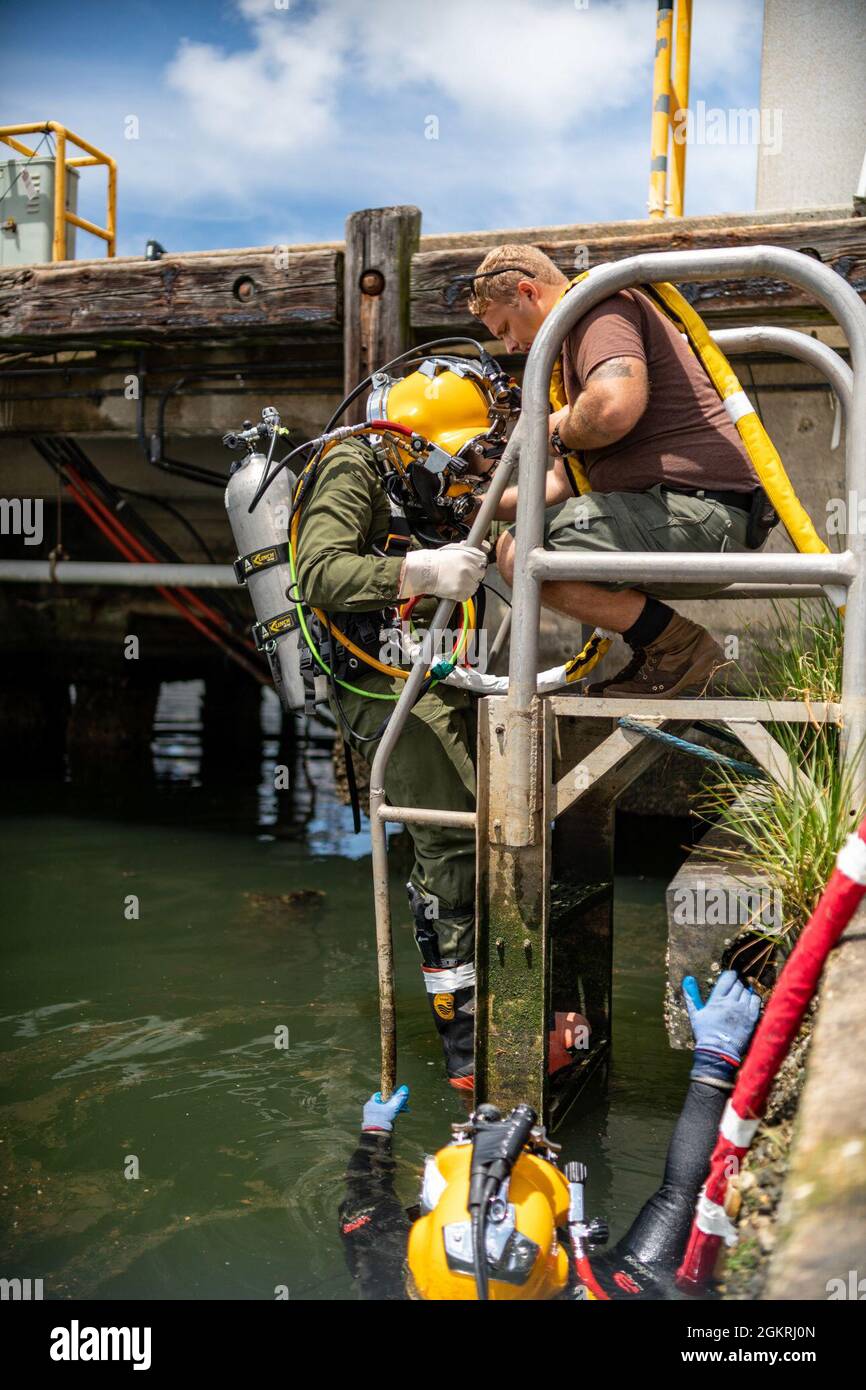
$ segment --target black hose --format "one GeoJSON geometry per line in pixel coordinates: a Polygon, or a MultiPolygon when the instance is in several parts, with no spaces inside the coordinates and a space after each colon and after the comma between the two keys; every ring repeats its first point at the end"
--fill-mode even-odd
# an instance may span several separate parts
{"type": "Polygon", "coordinates": [[[353,830],[356,835],[361,832],[361,813],[359,796],[351,747],[348,740],[344,738],[343,743],[347,782],[353,818],[353,830]]]}
{"type": "MultiPolygon", "coordinates": [[[[315,439],[309,439],[296,446],[276,464],[272,471],[266,467],[261,481],[248,507],[248,513],[252,514],[262,497],[285,466],[294,456],[315,443],[315,439]]],[[[292,511],[292,518],[297,507],[293,506],[292,511]]]]}
{"type": "Polygon", "coordinates": [[[179,510],[166,500],[157,496],[126,487],[116,486],[116,490],[122,494],[134,497],[160,507],[169,513],[184,527],[200,548],[210,563],[216,563],[212,552],[200,533],[190,520],[183,515],[179,510]]]}
{"type": "Polygon", "coordinates": [[[479,341],[464,335],[460,335],[428,341],[411,348],[379,367],[360,382],[342,401],[322,432],[326,433],[330,431],[348,407],[372,382],[373,376],[379,372],[383,372],[401,363],[416,357],[423,359],[428,349],[442,346],[458,344],[470,344],[477,349],[480,357],[490,356],[479,341]]]}
{"type": "Polygon", "coordinates": [[[478,1301],[489,1301],[489,1291],[486,1252],[486,1216],[489,1202],[489,1198],[472,1212],[473,1265],[478,1301]]]}
{"type": "MultiPolygon", "coordinates": [[[[479,341],[467,336],[460,335],[430,341],[416,346],[377,368],[376,372],[385,371],[405,361],[415,358],[423,361],[428,349],[441,346],[457,344],[470,344],[476,348],[481,360],[495,361],[479,341]]],[[[252,513],[267,490],[283,468],[294,455],[315,442],[312,438],[303,442],[277,463],[272,472],[266,472],[247,510],[252,513]]],[[[327,423],[321,434],[326,435],[334,429],[339,418],[361,393],[370,387],[375,372],[365,378],[345,397],[327,423]]],[[[438,544],[439,537],[427,543],[438,544]]]]}

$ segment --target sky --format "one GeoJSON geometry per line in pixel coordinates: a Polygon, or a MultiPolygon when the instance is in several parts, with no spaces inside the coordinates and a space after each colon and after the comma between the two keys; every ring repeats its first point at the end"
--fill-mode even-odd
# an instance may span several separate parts
{"type": "MultiPolygon", "coordinates": [[[[646,217],[656,0],[174,0],[75,0],[0,0],[0,50],[4,54],[0,125],[54,118],[118,160],[118,255],[142,254],[149,237],[176,251],[343,239],[346,215],[360,208],[410,203],[421,207],[426,234],[646,217]]],[[[694,0],[691,105],[737,109],[759,104],[762,0],[694,0]]],[[[753,210],[757,148],[748,144],[696,144],[688,150],[686,214],[753,210]]],[[[105,220],[104,172],[88,168],[79,183],[79,213],[97,222],[105,220]]],[[[79,232],[78,255],[100,255],[100,244],[79,232]]]]}

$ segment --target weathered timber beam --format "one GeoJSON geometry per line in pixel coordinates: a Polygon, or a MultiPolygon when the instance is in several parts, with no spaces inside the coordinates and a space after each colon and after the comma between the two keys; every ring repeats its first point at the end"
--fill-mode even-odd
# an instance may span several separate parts
{"type": "MultiPolygon", "coordinates": [[[[346,395],[378,366],[394,358],[410,346],[410,290],[412,257],[418,249],[422,212],[417,208],[409,205],[364,210],[351,214],[346,223],[344,353],[344,387],[346,395]]],[[[363,395],[347,409],[342,423],[359,423],[364,417],[365,399],[363,395]]]]}
{"type": "MultiPolygon", "coordinates": [[[[541,227],[523,227],[515,229],[492,229],[466,232],[422,234],[420,248],[422,252],[447,250],[451,248],[473,246],[485,249],[507,241],[524,244],[542,241],[585,241],[589,238],[632,237],[644,234],[654,227],[649,218],[612,221],[558,224],[541,227]]],[[[846,203],[822,207],[796,208],[773,211],[767,210],[760,212],[760,221],[766,225],[781,223],[812,223],[849,218],[852,214],[852,207],[846,203]]],[[[676,229],[681,232],[691,232],[695,230],[753,226],[759,218],[755,211],[682,217],[676,221],[676,229]]]]}
{"type": "MultiPolygon", "coordinates": [[[[535,241],[569,277],[581,268],[648,252],[703,249],[770,244],[813,254],[839,272],[860,294],[866,296],[866,219],[849,217],[826,220],[737,224],[725,225],[722,219],[710,226],[689,227],[657,223],[627,235],[587,235],[585,239],[554,240],[541,228],[535,241]]],[[[796,318],[799,322],[827,320],[825,312],[794,287],[762,276],[745,279],[709,281],[692,284],[685,293],[710,323],[767,323],[775,320],[796,318]]],[[[454,276],[473,273],[483,257],[485,246],[455,244],[445,249],[423,250],[413,259],[412,323],[416,333],[443,328],[456,331],[474,324],[463,299],[449,306],[443,293],[454,276]]]]}
{"type": "Polygon", "coordinates": [[[271,247],[232,255],[165,256],[159,261],[136,259],[50,263],[18,267],[0,272],[0,339],[19,341],[152,343],[170,340],[220,341],[244,339],[294,329],[339,328],[342,317],[343,254],[339,249],[299,250],[271,247]]]}
{"type": "MultiPolygon", "coordinates": [[[[215,345],[273,337],[298,339],[343,329],[343,246],[322,243],[308,246],[252,248],[168,255],[155,262],[133,257],[41,264],[0,270],[0,339],[8,347],[174,344],[192,341],[215,345]]],[[[346,275],[347,321],[358,323],[350,357],[361,365],[361,308],[366,311],[365,339],[403,338],[410,328],[416,336],[432,329],[454,331],[476,327],[463,301],[449,307],[442,295],[451,277],[473,271],[489,246],[505,240],[537,244],[547,250],[567,274],[574,270],[576,252],[591,265],[643,252],[770,243],[812,253],[834,268],[862,294],[866,294],[866,218],[842,215],[842,208],[766,214],[760,224],[742,214],[655,224],[640,222],[550,227],[419,237],[417,209],[384,209],[352,214],[347,254],[352,264],[346,275]],[[357,282],[365,269],[380,270],[395,303],[372,306],[357,282]],[[394,219],[394,237],[376,222],[386,214],[394,219]],[[411,297],[407,305],[407,258],[411,256],[411,297]]],[[[826,316],[792,287],[762,277],[749,280],[705,282],[690,287],[697,307],[715,324],[822,321],[826,316]]]]}

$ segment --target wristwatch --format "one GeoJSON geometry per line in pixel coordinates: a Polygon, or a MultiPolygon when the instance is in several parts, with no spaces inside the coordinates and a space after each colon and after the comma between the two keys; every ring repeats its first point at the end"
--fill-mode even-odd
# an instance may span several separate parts
{"type": "Polygon", "coordinates": [[[574,451],[565,444],[561,437],[558,425],[551,434],[549,440],[550,446],[555,454],[563,458],[567,456],[574,451]]]}

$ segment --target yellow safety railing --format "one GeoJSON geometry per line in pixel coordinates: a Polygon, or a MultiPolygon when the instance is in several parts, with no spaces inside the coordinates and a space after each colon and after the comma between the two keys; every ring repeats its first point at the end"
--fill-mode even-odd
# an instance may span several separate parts
{"type": "Polygon", "coordinates": [[[104,153],[56,121],[41,122],[0,127],[0,139],[18,152],[32,159],[38,153],[15,137],[35,133],[53,133],[56,141],[54,154],[55,170],[52,261],[66,260],[66,226],[71,224],[104,240],[107,244],[107,256],[114,257],[116,245],[116,213],[117,167],[114,158],[104,153]],[[68,211],[66,207],[67,169],[105,164],[107,171],[107,226],[101,227],[68,211]],[[67,159],[67,143],[84,152],[81,156],[67,159]]]}
{"type": "Polygon", "coordinates": [[[674,0],[658,0],[651,136],[651,157],[648,208],[650,218],[660,219],[668,215],[682,217],[684,205],[687,124],[685,125],[689,94],[692,0],[677,0],[676,25],[676,47],[672,63],[672,45],[674,33],[674,0]],[[669,197],[668,199],[669,143],[673,146],[669,197]]]}
{"type": "Polygon", "coordinates": [[[676,15],[676,39],[671,97],[671,111],[672,155],[670,212],[673,217],[682,217],[684,208],[687,126],[682,125],[685,114],[678,119],[678,112],[687,112],[689,100],[692,0],[678,0],[676,15]]]}

